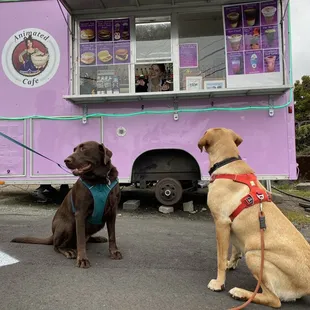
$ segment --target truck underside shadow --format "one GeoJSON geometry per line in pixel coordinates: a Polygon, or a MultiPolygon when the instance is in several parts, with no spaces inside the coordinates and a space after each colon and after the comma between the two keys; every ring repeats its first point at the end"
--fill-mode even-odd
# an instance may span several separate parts
{"type": "Polygon", "coordinates": [[[198,182],[201,178],[200,168],[195,158],[185,151],[178,149],[158,149],[154,150],[148,151],[140,155],[134,162],[132,172],[132,181],[139,189],[153,188],[155,184],[155,195],[157,200],[164,205],[173,205],[179,202],[182,198],[184,189],[197,189],[198,182]]]}
{"type": "Polygon", "coordinates": [[[140,188],[146,188],[146,182],[154,182],[169,177],[182,182],[183,184],[191,182],[195,182],[201,179],[200,169],[198,164],[194,157],[185,151],[178,149],[159,149],[148,151],[140,155],[134,162],[132,172],[132,183],[140,183],[140,188]]]}

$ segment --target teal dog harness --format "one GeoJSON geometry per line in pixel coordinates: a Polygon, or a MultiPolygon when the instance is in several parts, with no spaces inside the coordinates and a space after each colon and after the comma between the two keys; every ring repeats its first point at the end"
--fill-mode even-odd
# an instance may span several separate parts
{"type": "MultiPolygon", "coordinates": [[[[88,218],[88,222],[91,224],[98,225],[102,224],[102,220],[107,200],[108,196],[113,188],[118,184],[118,180],[116,180],[109,184],[102,184],[90,185],[80,179],[80,180],[84,186],[88,188],[88,189],[91,193],[94,201],[94,209],[92,215],[88,218]]],[[[71,200],[72,210],[74,214],[76,211],[71,193],[71,200]]]]}

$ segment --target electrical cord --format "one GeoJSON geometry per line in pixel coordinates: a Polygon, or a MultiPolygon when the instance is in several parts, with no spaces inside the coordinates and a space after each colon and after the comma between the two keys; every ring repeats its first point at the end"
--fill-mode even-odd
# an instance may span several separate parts
{"type": "Polygon", "coordinates": [[[279,191],[279,192],[288,196],[302,200],[303,200],[310,203],[310,199],[305,198],[297,195],[291,194],[277,188],[278,187],[272,186],[271,187],[271,188],[277,190],[275,191],[279,191]]]}

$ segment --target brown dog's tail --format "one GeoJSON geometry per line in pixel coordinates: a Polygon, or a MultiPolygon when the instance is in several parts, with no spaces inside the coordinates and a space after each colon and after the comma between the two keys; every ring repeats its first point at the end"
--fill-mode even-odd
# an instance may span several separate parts
{"type": "Polygon", "coordinates": [[[18,243],[38,244],[47,245],[52,245],[53,243],[53,235],[47,238],[43,238],[29,237],[20,237],[12,239],[11,242],[18,243]]]}

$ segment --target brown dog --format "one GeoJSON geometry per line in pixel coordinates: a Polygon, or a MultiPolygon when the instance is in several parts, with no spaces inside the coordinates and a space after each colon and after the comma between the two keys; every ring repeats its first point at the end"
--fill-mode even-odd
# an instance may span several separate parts
{"type": "Polygon", "coordinates": [[[86,242],[107,242],[107,238],[95,237],[91,236],[101,230],[107,221],[107,226],[109,241],[109,250],[111,259],[121,259],[122,256],[116,245],[115,228],[116,215],[118,204],[120,200],[120,188],[117,180],[118,172],[111,162],[112,152],[102,144],[92,141],[88,141],[77,146],[74,151],[65,161],[67,167],[73,171],[73,174],[80,177],[69,192],[54,216],[52,223],[52,236],[45,239],[29,237],[14,238],[11,242],[39,244],[54,245],[54,249],[69,258],[77,258],[77,267],[86,268],[91,266],[86,254],[86,242]],[[100,200],[95,199],[98,195],[102,195],[106,195],[100,200]]]}
{"type": "MultiPolygon", "coordinates": [[[[198,146],[202,152],[204,147],[209,156],[211,180],[209,185],[208,204],[215,222],[217,242],[217,256],[218,264],[217,279],[209,281],[208,288],[214,291],[220,291],[224,289],[226,274],[226,269],[235,269],[240,258],[244,254],[247,266],[257,280],[260,273],[261,249],[259,217],[261,203],[257,203],[244,209],[231,220],[231,217],[241,203],[241,199],[249,194],[250,190],[248,186],[228,178],[227,174],[236,176],[245,175],[255,178],[254,172],[239,156],[238,146],[243,142],[242,138],[231,130],[223,128],[213,128],[208,130],[200,140],[198,146]],[[231,258],[227,262],[230,240],[230,236],[233,245],[231,258]]],[[[276,308],[281,307],[281,301],[292,301],[310,294],[310,246],[303,236],[283,214],[274,203],[266,199],[261,205],[266,218],[264,270],[261,284],[262,292],[256,295],[252,302],[276,308]]],[[[247,300],[252,296],[252,292],[239,288],[232,288],[229,293],[236,299],[247,300]]],[[[265,188],[257,181],[252,181],[252,185],[259,191],[266,192],[265,188]]]]}

